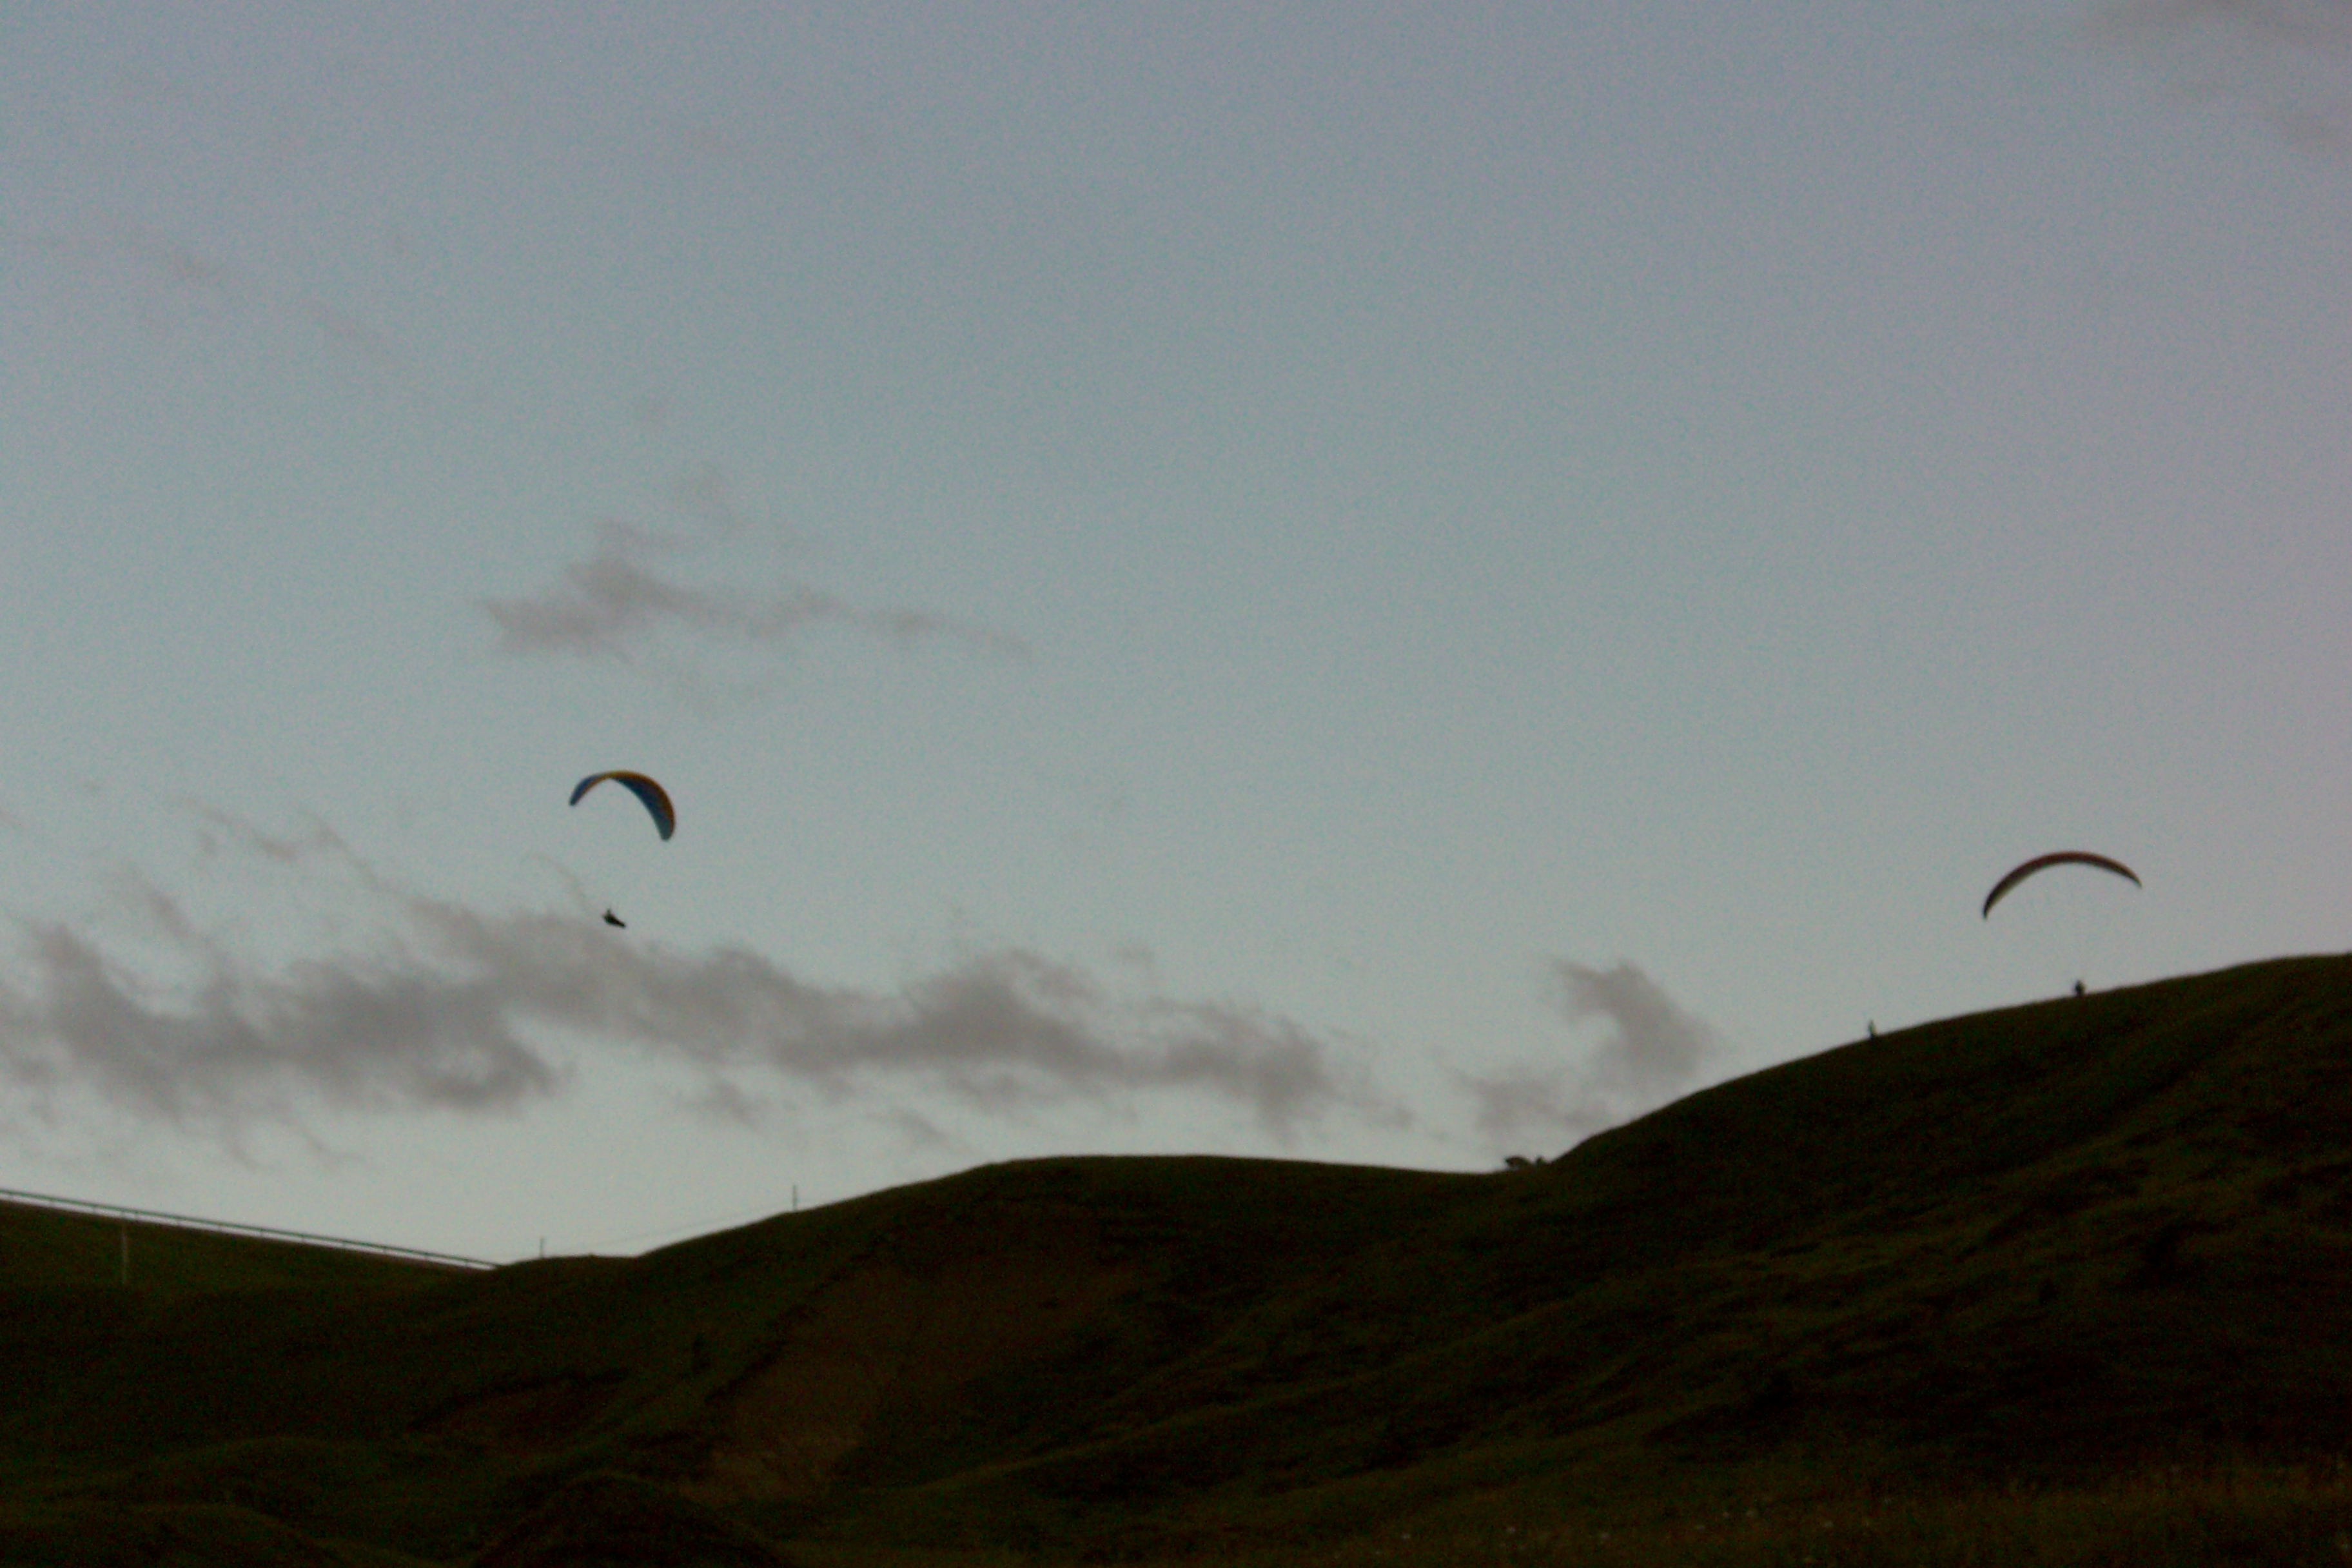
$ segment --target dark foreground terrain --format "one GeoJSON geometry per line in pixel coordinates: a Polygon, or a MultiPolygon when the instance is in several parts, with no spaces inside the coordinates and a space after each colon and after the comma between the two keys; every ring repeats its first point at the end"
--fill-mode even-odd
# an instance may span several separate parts
{"type": "Polygon", "coordinates": [[[932,1565],[1181,1558],[1319,1563],[2347,1563],[2352,1552],[2352,959],[2294,959],[1945,1022],[1859,1043],[1706,1090],[1532,1170],[1470,1176],[1223,1159],[1068,1159],[1004,1165],[769,1221],[633,1259],[549,1259],[471,1276],[215,1235],[135,1231],[139,1271],[122,1287],[113,1224],[0,1207],[0,1563],[932,1565]]]}

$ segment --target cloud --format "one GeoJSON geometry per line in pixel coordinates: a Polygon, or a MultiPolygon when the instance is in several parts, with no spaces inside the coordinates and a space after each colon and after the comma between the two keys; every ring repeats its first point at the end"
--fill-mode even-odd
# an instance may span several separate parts
{"type": "Polygon", "coordinates": [[[415,396],[418,391],[413,369],[381,332],[310,294],[272,287],[249,270],[219,260],[136,226],[112,223],[93,234],[32,234],[0,230],[0,246],[64,261],[83,277],[101,277],[112,263],[127,261],[144,282],[162,285],[169,297],[204,300],[226,310],[250,311],[307,331],[345,357],[366,366],[383,381],[415,396]]]}
{"type": "Polygon", "coordinates": [[[2133,35],[2204,26],[2224,29],[2250,37],[2295,49],[2341,53],[2352,40],[2352,8],[2340,0],[2125,0],[2101,7],[2095,26],[2115,34],[2133,35]]]}
{"type": "MultiPolygon", "coordinates": [[[[498,629],[499,651],[515,657],[556,656],[635,664],[645,648],[667,633],[711,644],[784,645],[813,627],[837,625],[906,646],[933,640],[957,643],[975,652],[1025,658],[1031,649],[1016,637],[923,608],[858,608],[823,590],[785,580],[759,590],[690,586],[656,570],[656,557],[691,551],[697,542],[682,536],[608,521],[597,526],[593,553],[564,567],[554,584],[534,594],[478,601],[498,629]]],[[[731,531],[735,515],[722,486],[705,481],[681,493],[680,500],[717,532],[731,531]]]]}
{"type": "Polygon", "coordinates": [[[22,1089],[47,1089],[80,1081],[127,1110],[178,1123],[203,1121],[229,1126],[253,1117],[289,1118],[296,1089],[344,1107],[436,1106],[464,1110],[507,1109],[555,1089],[561,1074],[516,1036],[491,985],[445,981],[393,966],[300,965],[273,980],[216,966],[194,995],[176,1005],[163,1002],[83,937],[58,923],[30,928],[26,956],[36,978],[32,989],[0,994],[0,1066],[22,1089]]]}
{"type": "Polygon", "coordinates": [[[2291,145],[2308,152],[2342,152],[2352,120],[2352,6],[2342,0],[2126,0],[2095,10],[2082,31],[2099,47],[2116,48],[2165,74],[2175,92],[2190,100],[2224,100],[2248,105],[2291,145]]]}
{"type": "Polygon", "coordinates": [[[178,1125],[231,1131],[252,1120],[296,1121],[306,1104],[355,1110],[510,1113],[557,1094],[578,1068],[554,1042],[604,1041],[682,1068],[698,1087],[683,1099],[703,1115],[742,1121],[760,1114],[761,1084],[841,1098],[907,1090],[946,1095],[984,1113],[1163,1092],[1192,1093],[1239,1107],[1278,1139],[1342,1105],[1377,1118],[1390,1110],[1339,1069],[1328,1047],[1290,1020],[1232,1003],[1187,1001],[1107,986],[1084,969],[1013,947],[980,952],[887,992],[817,984],[740,945],[688,954],[620,936],[585,910],[483,912],[422,895],[382,879],[323,827],[308,836],[268,836],[215,811],[204,817],[214,844],[271,859],[289,854],[334,861],[373,903],[386,933],[369,949],[264,967],[208,933],[169,896],[126,871],[122,905],[184,977],[173,985],[151,982],[64,922],[28,922],[14,973],[0,971],[0,1076],[30,1096],[85,1089],[128,1110],[178,1125]]]}
{"type": "Polygon", "coordinates": [[[1549,964],[1552,999],[1570,1026],[1602,1018],[1610,1026],[1598,1049],[1575,1067],[1560,1068],[1521,1064],[1491,1075],[1460,1074],[1479,1104],[1478,1127],[1499,1142],[1566,1134],[1578,1139],[1653,1110],[1687,1089],[1719,1041],[1708,1025],[1681,1008],[1657,983],[1628,961],[1605,971],[1557,958],[1549,964]]]}

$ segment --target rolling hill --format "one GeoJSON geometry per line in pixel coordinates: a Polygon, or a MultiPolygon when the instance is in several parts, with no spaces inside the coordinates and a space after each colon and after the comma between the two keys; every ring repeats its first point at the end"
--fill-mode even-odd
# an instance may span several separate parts
{"type": "Polygon", "coordinates": [[[1710,1089],[1526,1171],[1464,1175],[1218,1158],[1051,1159],[1007,1164],[771,1220],[631,1259],[554,1258],[466,1277],[191,1235],[152,1277],[115,1283],[110,1224],[0,1210],[0,1561],[98,1562],[898,1562],[1329,1551],[1476,1510],[1556,1521],[1773,1498],[2086,1488],[2168,1469],[2340,1465],[2352,1380],[2352,959],[2315,956],[1954,1019],[1860,1042],[1710,1089]]]}

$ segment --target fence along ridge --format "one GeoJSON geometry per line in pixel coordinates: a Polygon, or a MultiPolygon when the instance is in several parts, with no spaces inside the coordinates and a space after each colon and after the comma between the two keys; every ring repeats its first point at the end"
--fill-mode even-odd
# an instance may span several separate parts
{"type": "Polygon", "coordinates": [[[420,1249],[229,1221],[215,1220],[4,1188],[0,1188],[0,1203],[44,1208],[209,1233],[318,1246],[463,1270],[488,1270],[500,1266],[486,1260],[420,1249]]]}

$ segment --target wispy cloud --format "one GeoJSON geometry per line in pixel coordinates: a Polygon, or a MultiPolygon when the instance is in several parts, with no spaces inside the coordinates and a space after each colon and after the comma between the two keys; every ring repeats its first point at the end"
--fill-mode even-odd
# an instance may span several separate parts
{"type": "Polygon", "coordinates": [[[413,396],[418,392],[413,369],[383,333],[306,291],[276,288],[250,270],[205,254],[139,226],[110,223],[93,232],[63,234],[0,230],[0,247],[61,261],[84,276],[98,277],[126,263],[138,279],[186,300],[202,300],[215,308],[250,311],[308,330],[340,353],[413,396]]]}
{"type": "MultiPolygon", "coordinates": [[[[904,645],[942,640],[982,653],[1021,658],[1031,651],[1021,638],[927,608],[858,607],[824,590],[782,579],[756,589],[692,585],[661,570],[661,558],[689,553],[705,541],[608,520],[596,525],[591,554],[562,568],[555,583],[532,594],[480,600],[479,606],[496,626],[499,651],[516,657],[552,656],[635,664],[659,638],[681,637],[708,645],[785,645],[813,628],[833,625],[904,645]]],[[[704,482],[680,491],[679,504],[705,521],[707,533],[731,533],[734,516],[722,490],[704,482]]]]}
{"type": "Polygon", "coordinates": [[[986,1114],[1165,1092],[1192,1093],[1238,1106],[1277,1139],[1339,1108],[1381,1118],[1393,1112],[1341,1068],[1328,1047],[1290,1020],[1248,1006],[1113,989],[1084,969],[1013,947],[982,952],[887,992],[818,984],[742,946],[687,954],[620,936],[586,911],[480,911],[431,898],[383,879],[322,827],[309,835],[269,835],[214,812],[205,820],[217,847],[331,859],[355,880],[390,933],[370,949],[265,967],[209,934],[165,893],[130,876],[124,906],[187,978],[168,986],[142,977],[86,933],[58,921],[27,923],[17,963],[0,978],[0,1073],[26,1096],[86,1089],[134,1112],[194,1129],[231,1131],[254,1120],[298,1121],[306,1104],[373,1110],[513,1111],[558,1093],[583,1058],[561,1055],[550,1040],[598,1039],[682,1068],[698,1087],[687,1099],[716,1116],[755,1119],[766,1087],[841,1097],[938,1093],[986,1114]]]}
{"type": "Polygon", "coordinates": [[[1499,1142],[1566,1136],[1577,1140],[1658,1107],[1692,1087],[1704,1062],[1718,1045],[1714,1030],[1679,1006],[1659,984],[1628,961],[1603,971],[1560,958],[1547,966],[1551,999],[1572,1027],[1599,1018],[1609,1025],[1597,1047],[1574,1063],[1551,1068],[1521,1063],[1495,1073],[1461,1075],[1479,1104],[1478,1126],[1499,1142]]]}
{"type": "Polygon", "coordinates": [[[2096,8],[2082,26],[2094,44],[2121,50],[2164,73],[2173,90],[2188,100],[2222,100],[2244,105],[2263,119],[2285,142],[2305,151],[2342,153],[2352,135],[2352,6],[2342,0],[2125,0],[2096,8]]]}
{"type": "Polygon", "coordinates": [[[482,600],[482,607],[499,628],[500,650],[509,654],[605,658],[625,664],[648,637],[668,628],[728,641],[779,644],[816,625],[838,624],[906,644],[934,638],[960,643],[979,651],[1023,658],[1030,650],[1019,638],[923,609],[859,609],[822,590],[789,582],[758,593],[686,586],[652,570],[621,531],[606,531],[595,553],[564,568],[557,584],[533,595],[482,600]]]}
{"type": "Polygon", "coordinates": [[[2342,54],[2352,42],[2352,6],[2340,0],[2122,0],[2099,8],[2096,25],[2116,33],[2130,34],[2202,26],[2224,29],[2287,47],[2342,54]]]}

